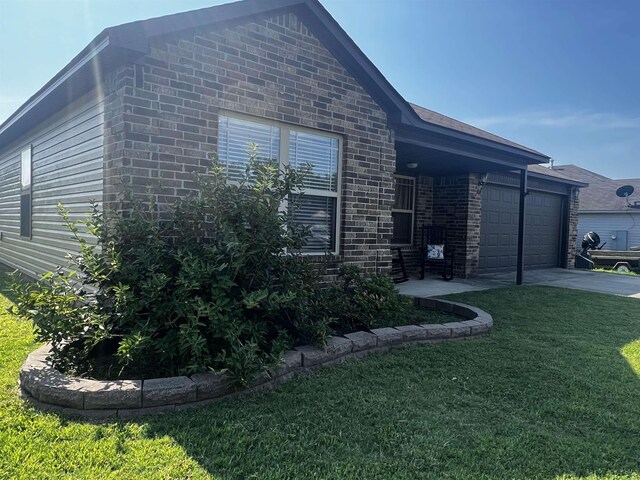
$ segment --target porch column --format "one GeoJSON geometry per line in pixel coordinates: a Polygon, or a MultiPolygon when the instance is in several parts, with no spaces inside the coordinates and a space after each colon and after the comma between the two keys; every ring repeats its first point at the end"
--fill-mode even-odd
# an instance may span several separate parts
{"type": "Polygon", "coordinates": [[[521,285],[523,280],[524,260],[524,249],[526,209],[526,205],[525,198],[527,194],[527,169],[526,167],[520,171],[520,186],[518,228],[518,238],[517,261],[517,273],[516,284],[521,285]]]}

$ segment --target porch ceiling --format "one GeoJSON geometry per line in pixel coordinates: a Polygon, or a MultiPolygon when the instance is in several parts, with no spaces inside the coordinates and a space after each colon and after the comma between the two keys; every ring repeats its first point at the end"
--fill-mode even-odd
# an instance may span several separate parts
{"type": "Polygon", "coordinates": [[[502,162],[491,159],[485,159],[473,157],[426,147],[421,147],[400,142],[396,142],[396,171],[401,174],[415,176],[415,175],[438,176],[462,174],[471,172],[480,173],[502,171],[511,171],[515,169],[522,169],[525,165],[508,162],[502,162]],[[414,169],[406,166],[412,163],[418,163],[414,169]]]}
{"type": "Polygon", "coordinates": [[[395,134],[396,160],[397,172],[411,175],[420,174],[432,176],[448,175],[475,172],[480,173],[511,170],[521,170],[532,164],[545,163],[549,158],[534,151],[524,150],[519,148],[465,135],[456,136],[454,132],[444,132],[401,126],[396,129],[395,134]],[[417,163],[417,167],[412,169],[406,166],[411,163],[417,163]]]}

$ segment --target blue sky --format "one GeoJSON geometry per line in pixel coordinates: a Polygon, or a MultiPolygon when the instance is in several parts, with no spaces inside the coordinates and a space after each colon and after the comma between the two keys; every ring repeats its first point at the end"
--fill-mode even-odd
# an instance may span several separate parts
{"type": "MultiPolygon", "coordinates": [[[[640,177],[640,1],[628,0],[320,0],[327,9],[394,86],[408,100],[505,137],[550,155],[557,163],[573,163],[615,178],[640,177]]],[[[34,93],[106,26],[227,2],[209,0],[0,0],[0,123],[34,93]]]]}

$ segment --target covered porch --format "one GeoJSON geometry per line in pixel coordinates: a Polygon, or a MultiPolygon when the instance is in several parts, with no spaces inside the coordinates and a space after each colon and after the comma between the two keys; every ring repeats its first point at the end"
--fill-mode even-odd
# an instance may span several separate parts
{"type": "Polygon", "coordinates": [[[518,258],[514,281],[519,284],[523,281],[524,259],[525,197],[527,190],[527,170],[529,165],[547,162],[549,158],[540,153],[426,109],[411,105],[423,122],[411,125],[404,124],[397,128],[395,137],[396,157],[396,175],[394,205],[392,210],[393,228],[392,248],[401,251],[408,275],[416,276],[423,253],[422,230],[424,226],[435,225],[446,227],[448,245],[453,251],[454,276],[458,278],[475,278],[478,274],[482,191],[489,173],[515,173],[519,179],[518,258]]]}

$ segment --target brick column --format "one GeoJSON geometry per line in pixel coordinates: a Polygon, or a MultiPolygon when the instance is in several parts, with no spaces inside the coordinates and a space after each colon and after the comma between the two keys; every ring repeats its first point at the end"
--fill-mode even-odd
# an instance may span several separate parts
{"type": "Polygon", "coordinates": [[[433,178],[420,175],[416,179],[415,215],[414,232],[414,246],[418,248],[421,246],[421,230],[423,226],[432,224],[433,216],[433,178]]]}
{"type": "Polygon", "coordinates": [[[576,253],[578,216],[579,200],[579,188],[575,187],[572,187],[568,200],[568,222],[567,249],[566,268],[575,268],[575,257],[576,253]]]}
{"type": "Polygon", "coordinates": [[[454,176],[438,177],[434,179],[433,204],[433,225],[446,225],[448,231],[449,243],[454,250],[454,272],[456,276],[464,278],[477,276],[478,271],[481,209],[482,196],[479,187],[479,174],[467,174],[454,176]]]}

